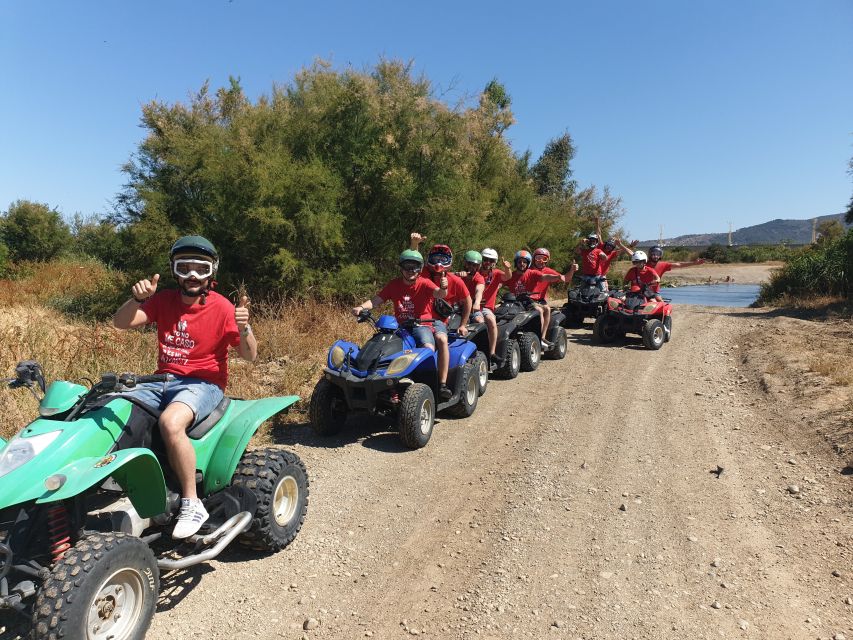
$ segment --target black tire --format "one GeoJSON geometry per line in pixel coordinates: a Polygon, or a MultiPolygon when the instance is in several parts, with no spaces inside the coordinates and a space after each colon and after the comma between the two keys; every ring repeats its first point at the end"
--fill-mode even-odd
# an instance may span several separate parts
{"type": "Polygon", "coordinates": [[[468,417],[472,415],[476,409],[479,397],[478,364],[475,358],[467,362],[464,366],[461,372],[460,398],[458,402],[448,409],[448,413],[454,416],[462,418],[468,417]]]}
{"type": "Polygon", "coordinates": [[[420,382],[409,385],[403,394],[398,412],[398,427],[401,439],[406,446],[412,449],[423,448],[429,441],[433,431],[435,416],[435,401],[433,393],[430,387],[420,382]]]}
{"type": "Polygon", "coordinates": [[[159,592],[159,573],[155,557],[148,545],[136,537],[122,533],[92,533],[78,541],[53,568],[39,590],[33,612],[33,639],[38,640],[57,640],[61,638],[92,638],[96,640],[143,640],[154,615],[159,592]]]}
{"type": "Polygon", "coordinates": [[[660,320],[655,319],[649,321],[643,326],[642,337],[644,345],[649,349],[654,350],[659,350],[665,341],[666,333],[663,324],[660,320]]]}
{"type": "Polygon", "coordinates": [[[664,325],[666,332],[665,342],[670,342],[672,335],[672,316],[666,316],[664,320],[664,325]]]}
{"type": "Polygon", "coordinates": [[[597,318],[593,326],[593,341],[603,344],[607,344],[616,340],[620,334],[618,327],[618,321],[607,313],[597,318]]]}
{"type": "Polygon", "coordinates": [[[295,453],[274,448],[245,451],[232,479],[231,485],[241,487],[253,493],[258,504],[249,529],[238,537],[238,542],[245,546],[256,550],[274,552],[283,549],[295,538],[304,521],[309,499],[309,483],[305,465],[295,453]]]}
{"type": "Polygon", "coordinates": [[[495,373],[504,379],[513,379],[518,376],[520,369],[521,356],[518,342],[514,339],[508,339],[506,346],[506,354],[503,365],[495,373]]]}
{"type": "Polygon", "coordinates": [[[524,332],[519,335],[518,342],[520,353],[520,366],[521,370],[526,372],[535,371],[538,367],[541,360],[542,352],[542,347],[539,337],[534,332],[524,332]]]}
{"type": "Polygon", "coordinates": [[[478,393],[481,397],[485,393],[488,383],[490,366],[488,359],[482,351],[477,351],[474,358],[470,361],[475,362],[478,381],[478,393]]]}
{"type": "Polygon", "coordinates": [[[555,335],[551,341],[554,345],[551,349],[544,353],[544,357],[553,360],[560,360],[566,357],[568,343],[566,331],[563,327],[558,327],[555,335]]]}
{"type": "Polygon", "coordinates": [[[584,324],[584,317],[582,313],[576,310],[571,310],[566,313],[566,317],[561,325],[567,328],[582,328],[584,324]]]}
{"type": "Polygon", "coordinates": [[[345,423],[348,411],[345,397],[343,391],[334,384],[323,378],[316,385],[312,394],[309,406],[309,420],[314,430],[318,435],[327,436],[335,435],[342,429],[345,423]]]}

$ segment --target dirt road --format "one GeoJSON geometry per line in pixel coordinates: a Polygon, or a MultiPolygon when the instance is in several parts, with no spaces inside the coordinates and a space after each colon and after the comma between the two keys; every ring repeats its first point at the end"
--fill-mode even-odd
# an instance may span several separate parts
{"type": "Polygon", "coordinates": [[[743,366],[742,334],[771,328],[777,319],[761,311],[682,307],[677,312],[673,340],[656,353],[643,350],[636,339],[616,348],[590,345],[590,331],[574,331],[568,357],[510,381],[493,381],[472,419],[441,421],[425,450],[403,451],[396,436],[356,423],[341,440],[320,441],[304,426],[279,433],[281,443],[296,449],[307,463],[312,482],[309,514],[302,532],[288,550],[265,559],[237,551],[205,568],[163,577],[163,595],[149,638],[399,638],[418,635],[429,638],[853,638],[853,577],[850,479],[841,474],[841,459],[814,436],[787,420],[785,406],[772,402],[759,385],[758,374],[743,366]]]}

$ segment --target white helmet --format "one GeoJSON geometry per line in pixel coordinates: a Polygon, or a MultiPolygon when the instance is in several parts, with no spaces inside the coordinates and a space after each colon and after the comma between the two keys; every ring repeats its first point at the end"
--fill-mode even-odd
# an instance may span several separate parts
{"type": "Polygon", "coordinates": [[[640,262],[638,261],[647,262],[647,254],[643,251],[634,251],[631,258],[632,262],[640,262]]]}
{"type": "Polygon", "coordinates": [[[489,248],[485,248],[481,253],[483,259],[491,259],[497,261],[498,259],[498,253],[493,249],[489,248]]]}

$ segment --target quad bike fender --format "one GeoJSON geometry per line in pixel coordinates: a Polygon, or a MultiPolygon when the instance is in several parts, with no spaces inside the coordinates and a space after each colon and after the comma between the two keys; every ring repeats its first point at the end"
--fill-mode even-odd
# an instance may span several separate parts
{"type": "Polygon", "coordinates": [[[288,408],[299,400],[298,396],[265,397],[257,400],[232,400],[229,415],[229,421],[223,430],[213,430],[208,436],[216,434],[218,438],[213,447],[203,480],[203,490],[205,495],[218,491],[229,485],[236,468],[252,437],[263,422],[278,413],[288,408]]]}
{"type": "Polygon", "coordinates": [[[473,357],[477,350],[477,345],[473,342],[469,340],[460,340],[461,344],[455,344],[450,346],[450,367],[461,367],[465,365],[469,359],[473,357]]]}
{"type": "Polygon", "coordinates": [[[0,449],[4,448],[6,446],[7,442],[4,438],[0,437],[0,449]]]}
{"type": "Polygon", "coordinates": [[[158,461],[151,451],[141,448],[129,448],[112,453],[102,457],[87,457],[79,459],[58,470],[55,474],[65,476],[66,480],[60,488],[54,491],[48,491],[35,502],[40,503],[55,502],[72,498],[100,484],[110,476],[124,489],[139,515],[144,518],[152,517],[166,511],[166,488],[162,470],[158,461]]]}

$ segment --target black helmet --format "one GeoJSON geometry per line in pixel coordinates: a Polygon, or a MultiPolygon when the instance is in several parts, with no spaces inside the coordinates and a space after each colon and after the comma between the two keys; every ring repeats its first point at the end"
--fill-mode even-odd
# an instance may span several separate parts
{"type": "Polygon", "coordinates": [[[194,236],[184,236],[178,239],[172,246],[169,254],[171,260],[177,253],[192,253],[205,255],[211,258],[218,263],[218,254],[212,243],[202,236],[194,236]]]}
{"type": "Polygon", "coordinates": [[[651,259],[660,260],[663,255],[663,248],[659,245],[655,245],[650,248],[649,252],[649,256],[651,259]]]}

